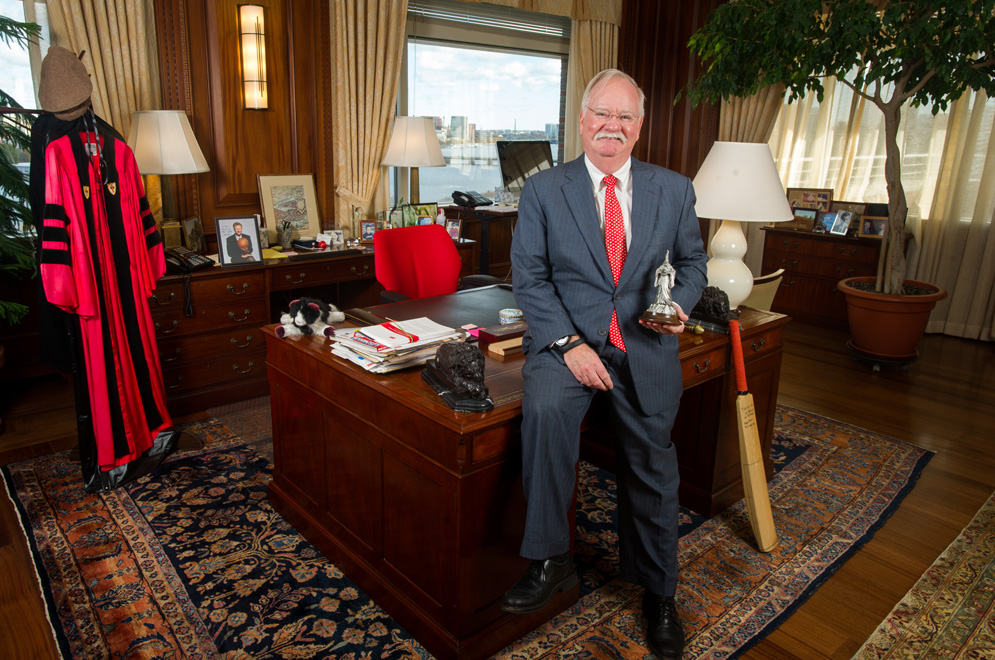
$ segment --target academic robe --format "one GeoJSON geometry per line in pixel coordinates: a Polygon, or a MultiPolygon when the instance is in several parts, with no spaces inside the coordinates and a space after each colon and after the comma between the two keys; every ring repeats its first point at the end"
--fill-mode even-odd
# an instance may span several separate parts
{"type": "Polygon", "coordinates": [[[159,433],[173,426],[165,404],[165,393],[152,320],[147,303],[165,269],[163,248],[147,203],[134,156],[124,142],[108,135],[74,131],[50,141],[45,149],[45,193],[40,260],[41,279],[48,302],[77,317],[99,470],[108,472],[137,459],[152,448],[159,433]]]}

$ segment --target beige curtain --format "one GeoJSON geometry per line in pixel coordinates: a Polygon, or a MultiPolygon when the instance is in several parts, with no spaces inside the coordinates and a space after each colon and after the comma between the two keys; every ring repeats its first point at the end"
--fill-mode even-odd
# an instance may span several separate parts
{"type": "Polygon", "coordinates": [[[372,214],[382,168],[380,164],[385,153],[392,127],[405,38],[407,0],[333,0],[332,24],[333,52],[333,137],[335,201],[335,223],[337,227],[358,231],[352,226],[353,208],[358,207],[368,217],[372,214]]]}
{"type": "Polygon", "coordinates": [[[569,17],[576,20],[603,22],[609,22],[616,26],[620,25],[622,0],[459,0],[463,2],[493,4],[522,10],[569,17]]]}
{"type": "Polygon", "coordinates": [[[613,68],[617,65],[619,29],[617,24],[601,21],[573,19],[571,23],[571,38],[568,64],[564,135],[564,160],[569,162],[583,153],[582,141],[579,132],[579,117],[583,93],[590,79],[599,72],[607,68],[613,68]]]}
{"type": "MultiPolygon", "coordinates": [[[[82,61],[90,73],[94,88],[92,98],[94,112],[126,137],[130,129],[132,113],[137,110],[159,109],[161,105],[153,4],[150,0],[47,0],[52,45],[62,46],[76,53],[86,50],[82,61]]],[[[158,222],[162,221],[162,195],[158,176],[143,177],[150,207],[158,222]]]]}
{"type": "MultiPolygon", "coordinates": [[[[784,91],[783,85],[774,85],[761,90],[754,95],[744,98],[734,98],[727,102],[723,101],[720,108],[720,123],[718,135],[718,141],[747,142],[767,142],[773,129],[777,115],[781,108],[784,91]]],[[[747,251],[743,260],[755,276],[761,275],[764,236],[761,230],[763,223],[752,223],[742,223],[746,237],[747,251]]],[[[717,230],[721,219],[711,219],[709,227],[709,242],[717,230]]]]}
{"type": "MultiPolygon", "coordinates": [[[[909,206],[907,229],[912,233],[906,276],[929,281],[944,287],[950,295],[935,308],[926,331],[995,341],[995,238],[991,231],[995,202],[995,154],[991,139],[995,124],[995,101],[980,93],[967,93],[935,117],[928,107],[903,106],[898,144],[903,156],[902,178],[909,206]]],[[[782,107],[769,143],[786,187],[833,188],[835,200],[887,203],[884,175],[883,117],[876,107],[865,103],[847,87],[828,78],[822,103],[812,95],[782,107]]]]}

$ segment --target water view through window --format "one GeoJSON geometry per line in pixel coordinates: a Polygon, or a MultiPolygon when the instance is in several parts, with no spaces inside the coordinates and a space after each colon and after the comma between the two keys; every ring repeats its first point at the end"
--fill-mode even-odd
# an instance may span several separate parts
{"type": "Polygon", "coordinates": [[[451,203],[453,190],[474,190],[493,200],[517,201],[503,191],[496,142],[500,140],[549,140],[554,162],[559,162],[562,107],[562,87],[566,74],[565,59],[557,56],[546,56],[529,53],[488,50],[410,41],[408,47],[408,115],[433,117],[447,167],[419,168],[421,202],[451,203]]]}

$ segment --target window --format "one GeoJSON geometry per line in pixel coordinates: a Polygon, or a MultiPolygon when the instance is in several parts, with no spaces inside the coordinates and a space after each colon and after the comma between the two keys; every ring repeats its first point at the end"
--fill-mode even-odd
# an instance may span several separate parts
{"type": "Polygon", "coordinates": [[[399,91],[399,114],[433,117],[447,167],[420,168],[419,201],[450,203],[453,190],[473,190],[497,201],[515,201],[503,190],[496,143],[500,140],[550,140],[554,163],[561,161],[570,19],[494,6],[438,0],[410,0],[405,68],[399,91]]]}

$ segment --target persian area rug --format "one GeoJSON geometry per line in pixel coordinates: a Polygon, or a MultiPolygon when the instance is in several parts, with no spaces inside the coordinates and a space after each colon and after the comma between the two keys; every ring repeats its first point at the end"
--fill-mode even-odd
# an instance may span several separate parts
{"type": "Polygon", "coordinates": [[[970,523],[927,570],[852,658],[863,660],[908,659],[928,658],[967,659],[995,658],[995,493],[981,508],[970,523]]]}
{"type": "MultiPolygon", "coordinates": [[[[172,456],[153,474],[108,494],[86,494],[66,452],[16,463],[2,468],[5,485],[23,526],[58,647],[65,658],[427,658],[427,652],[267,505],[270,465],[225,424],[212,417],[185,427],[205,441],[205,448],[172,456]]],[[[881,525],[916,481],[930,454],[904,443],[801,411],[778,406],[773,453],[778,470],[770,486],[780,545],[772,554],[757,553],[742,502],[710,520],[682,510],[680,604],[688,637],[687,658],[728,658],[736,656],[774,628],[881,525]]],[[[611,475],[584,463],[580,478],[575,559],[583,581],[579,603],[498,654],[504,660],[563,656],[641,658],[646,654],[639,588],[616,580],[615,486],[611,475]]],[[[232,412],[250,428],[260,428],[270,409],[265,405],[232,412]]]]}

